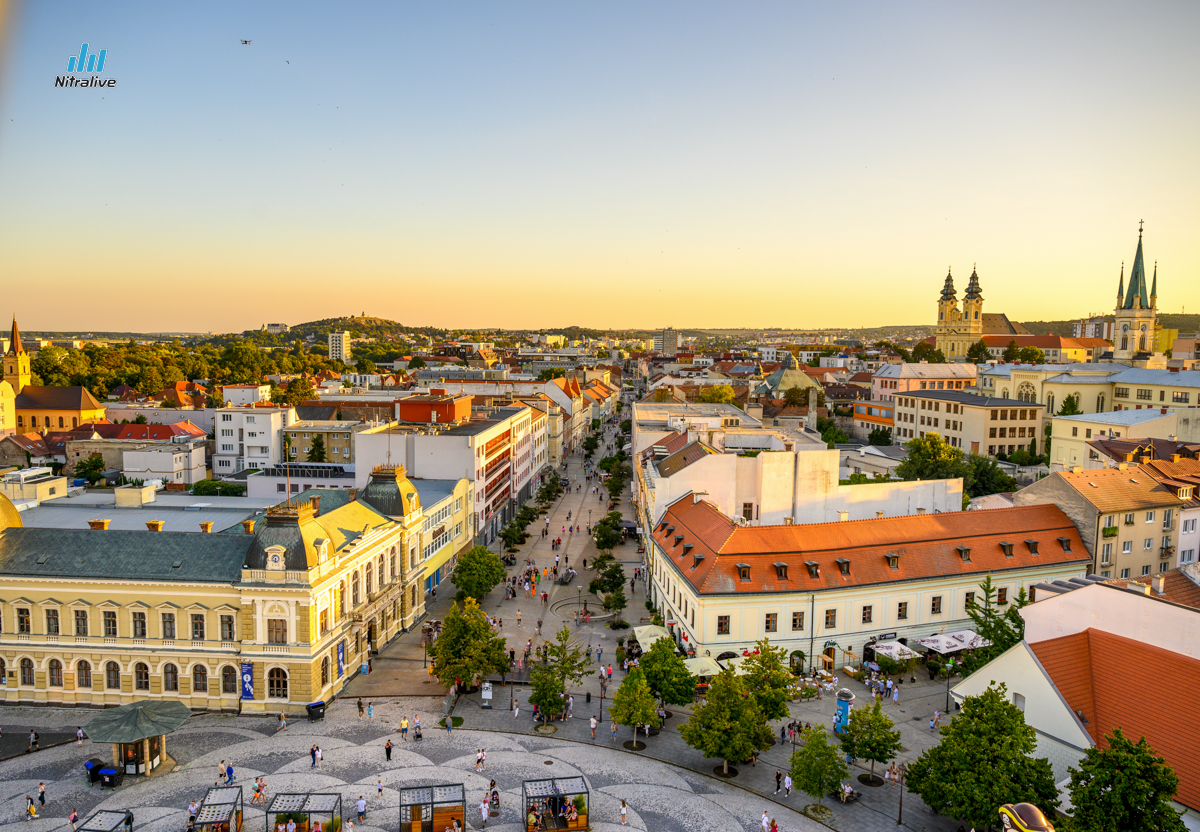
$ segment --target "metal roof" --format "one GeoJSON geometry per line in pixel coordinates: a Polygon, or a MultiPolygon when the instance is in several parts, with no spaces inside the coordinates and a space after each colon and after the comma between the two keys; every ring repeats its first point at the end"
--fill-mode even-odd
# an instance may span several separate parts
{"type": "Polygon", "coordinates": [[[1082,414],[1067,416],[1056,416],[1055,418],[1064,420],[1123,426],[1131,426],[1163,418],[1169,414],[1163,414],[1157,407],[1152,409],[1130,410],[1125,410],[1102,413],[1082,414]]]}

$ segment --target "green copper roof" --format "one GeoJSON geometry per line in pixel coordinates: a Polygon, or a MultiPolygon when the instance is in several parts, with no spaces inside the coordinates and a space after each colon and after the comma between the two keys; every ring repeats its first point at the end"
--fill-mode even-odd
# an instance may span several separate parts
{"type": "Polygon", "coordinates": [[[981,290],[977,270],[973,269],[964,299],[967,300],[982,300],[981,290]]]}
{"type": "Polygon", "coordinates": [[[1143,263],[1142,236],[1141,230],[1139,230],[1139,240],[1131,273],[1130,281],[1123,305],[1124,309],[1134,309],[1135,298],[1140,298],[1140,308],[1150,308],[1143,263]]]}
{"type": "Polygon", "coordinates": [[[948,270],[941,296],[941,300],[945,301],[956,300],[956,291],[954,287],[952,276],[950,271],[948,270]]]}

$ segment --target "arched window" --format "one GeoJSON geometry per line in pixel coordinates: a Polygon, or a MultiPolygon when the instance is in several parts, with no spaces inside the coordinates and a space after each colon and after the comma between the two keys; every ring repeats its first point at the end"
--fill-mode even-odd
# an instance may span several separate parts
{"type": "Polygon", "coordinates": [[[34,666],[32,660],[28,658],[23,658],[20,663],[20,684],[30,686],[34,685],[34,666]]]}
{"type": "Polygon", "coordinates": [[[1047,397],[1046,405],[1048,414],[1053,415],[1055,412],[1055,397],[1053,393],[1049,393],[1047,397]]]}
{"type": "Polygon", "coordinates": [[[193,683],[192,687],[194,692],[207,692],[208,688],[208,678],[207,669],[202,665],[196,665],[193,670],[193,683]]]}
{"type": "Polygon", "coordinates": [[[330,658],[327,656],[322,659],[321,668],[321,683],[322,687],[328,685],[330,680],[330,658]]]}
{"type": "Polygon", "coordinates": [[[351,577],[351,596],[352,606],[356,607],[360,601],[359,577],[356,570],[351,577]]]}
{"type": "Polygon", "coordinates": [[[1032,384],[1028,382],[1022,382],[1017,389],[1017,399],[1021,401],[1032,402],[1036,402],[1036,390],[1032,384]]]}
{"type": "Polygon", "coordinates": [[[92,679],[91,666],[89,662],[85,660],[80,660],[76,667],[77,688],[92,688],[92,679]]]}
{"type": "Polygon", "coordinates": [[[120,668],[118,664],[110,661],[106,665],[106,688],[112,690],[120,690],[120,668]]]}
{"type": "Polygon", "coordinates": [[[1104,411],[1105,398],[1103,393],[1098,394],[1096,404],[1096,412],[1099,413],[1105,412],[1104,411]]]}
{"type": "Polygon", "coordinates": [[[64,417],[60,416],[58,418],[58,427],[61,428],[65,427],[64,417]]]}
{"type": "Polygon", "coordinates": [[[176,665],[169,663],[163,667],[162,676],[163,674],[163,687],[165,691],[177,692],[179,689],[178,669],[176,665]]]}
{"type": "Polygon", "coordinates": [[[337,604],[337,617],[340,619],[345,617],[346,602],[346,590],[345,583],[343,580],[339,585],[336,598],[337,604]]]}
{"type": "Polygon", "coordinates": [[[364,570],[365,586],[366,595],[369,599],[373,591],[373,571],[371,566],[368,562],[364,570]]]}
{"type": "Polygon", "coordinates": [[[377,584],[382,589],[385,583],[385,576],[384,559],[381,555],[377,564],[377,584]]]}
{"type": "Polygon", "coordinates": [[[78,417],[72,417],[72,427],[77,429],[78,425],[78,417]]]}
{"type": "Polygon", "coordinates": [[[51,659],[48,665],[48,685],[51,687],[63,687],[63,670],[62,663],[57,659],[51,659]]]}
{"type": "Polygon", "coordinates": [[[288,676],[286,671],[281,668],[272,668],[268,673],[268,695],[273,698],[287,698],[288,694],[288,676]]]}
{"type": "Polygon", "coordinates": [[[51,428],[52,424],[51,423],[51,417],[47,416],[45,417],[44,418],[44,424],[46,428],[51,428]]]}
{"type": "Polygon", "coordinates": [[[238,688],[238,683],[237,672],[234,667],[226,665],[222,670],[222,693],[227,694],[232,694],[237,692],[238,688]]]}
{"type": "Polygon", "coordinates": [[[149,669],[147,665],[139,662],[135,666],[135,689],[147,691],[150,689],[150,684],[149,669]]]}

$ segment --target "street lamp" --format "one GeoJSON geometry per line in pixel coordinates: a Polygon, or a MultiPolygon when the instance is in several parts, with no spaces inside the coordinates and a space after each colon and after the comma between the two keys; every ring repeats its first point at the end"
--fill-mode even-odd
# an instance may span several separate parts
{"type": "Polygon", "coordinates": [[[582,585],[577,585],[577,590],[578,610],[581,614],[582,608],[581,595],[582,589],[582,585]]]}
{"type": "Polygon", "coordinates": [[[898,815],[896,825],[902,825],[903,794],[904,792],[904,777],[906,773],[906,763],[901,763],[898,767],[898,772],[896,781],[900,791],[898,815]]]}
{"type": "Polygon", "coordinates": [[[952,658],[947,660],[946,665],[945,665],[947,674],[946,687],[946,697],[945,714],[949,720],[950,704],[950,681],[952,669],[955,661],[952,658]]]}

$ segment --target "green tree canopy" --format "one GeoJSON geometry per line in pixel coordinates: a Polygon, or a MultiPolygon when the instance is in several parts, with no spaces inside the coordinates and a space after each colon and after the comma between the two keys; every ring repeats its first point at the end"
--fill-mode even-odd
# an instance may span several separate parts
{"type": "Polygon", "coordinates": [[[322,434],[315,434],[307,456],[307,462],[327,463],[325,442],[322,434]]]}
{"type": "Polygon", "coordinates": [[[974,631],[992,644],[965,652],[963,656],[964,667],[967,673],[974,672],[1021,641],[1024,633],[1024,620],[1018,611],[1029,603],[1028,595],[1022,586],[1011,604],[999,605],[996,601],[997,594],[990,572],[979,586],[979,592],[966,605],[966,613],[972,619],[974,631]]]}
{"type": "Polygon", "coordinates": [[[1018,361],[1020,356],[1020,348],[1015,339],[1012,339],[1006,347],[1002,355],[1003,360],[1010,363],[1018,361]]]}
{"type": "Polygon", "coordinates": [[[793,753],[790,760],[790,771],[797,788],[816,798],[819,806],[824,795],[839,787],[842,780],[848,776],[849,771],[839,752],[837,745],[831,744],[822,726],[817,726],[801,733],[804,745],[793,753]]]}
{"type": "Polygon", "coordinates": [[[89,485],[94,485],[103,475],[105,468],[103,457],[99,454],[93,454],[85,459],[77,461],[74,465],[73,470],[74,476],[87,479],[89,485]]]}
{"type": "Polygon", "coordinates": [[[569,627],[565,624],[555,633],[554,639],[546,642],[546,666],[560,681],[565,688],[568,684],[577,685],[589,671],[590,660],[587,646],[580,646],[572,639],[569,627]]]}
{"type": "Polygon", "coordinates": [[[997,493],[1015,491],[1017,487],[1017,483],[1001,469],[996,461],[990,457],[977,454],[972,454],[965,457],[969,467],[969,476],[964,479],[964,487],[969,497],[977,497],[997,493]]]}
{"type": "Polygon", "coordinates": [[[376,373],[376,366],[370,359],[363,357],[359,357],[355,363],[355,369],[358,374],[368,375],[376,373]]]}
{"type": "Polygon", "coordinates": [[[564,369],[558,368],[551,368],[540,371],[537,377],[537,381],[544,382],[559,378],[564,378],[566,374],[564,369]]]}
{"type": "Polygon", "coordinates": [[[613,697],[610,709],[613,721],[620,725],[633,728],[636,736],[637,729],[643,726],[658,727],[659,721],[656,711],[656,700],[641,669],[633,668],[628,673],[613,697]]]}
{"type": "Polygon", "coordinates": [[[271,392],[271,401],[276,404],[294,407],[298,406],[305,401],[313,400],[317,398],[315,385],[310,379],[299,377],[288,379],[285,387],[274,387],[271,392]]]}
{"type": "Polygon", "coordinates": [[[689,719],[680,729],[680,735],[688,745],[700,751],[705,758],[718,758],[724,760],[724,771],[728,773],[728,760],[741,761],[750,759],[756,752],[769,746],[772,739],[772,733],[755,699],[749,696],[743,677],[735,676],[731,668],[727,668],[711,679],[705,703],[694,709],[689,719]]]}
{"type": "Polygon", "coordinates": [[[544,724],[551,713],[557,713],[561,710],[565,691],[565,687],[561,679],[550,669],[541,665],[533,664],[530,671],[531,693],[529,697],[529,702],[540,707],[542,720],[544,724]]]}
{"type": "Polygon", "coordinates": [[[766,721],[780,720],[788,715],[789,686],[795,679],[789,668],[788,652],[785,648],[772,646],[768,638],[764,637],[756,643],[756,650],[742,662],[743,678],[750,695],[755,699],[766,721]]]}
{"type": "Polygon", "coordinates": [[[451,577],[454,584],[468,596],[477,600],[481,598],[505,578],[506,571],[498,556],[484,546],[475,546],[460,556],[451,577]]]}
{"type": "Polygon", "coordinates": [[[988,347],[984,340],[980,339],[969,347],[966,356],[967,360],[976,364],[982,364],[987,362],[991,357],[988,347]]]}
{"type": "Polygon", "coordinates": [[[851,710],[847,724],[841,736],[841,747],[850,757],[868,760],[871,764],[871,776],[874,777],[874,767],[877,762],[885,763],[893,759],[900,750],[900,731],[894,730],[894,723],[882,710],[880,698],[875,698],[871,707],[855,708],[851,710]]]}
{"type": "Polygon", "coordinates": [[[1031,364],[1043,364],[1047,361],[1044,351],[1037,347],[1033,346],[1028,346],[1020,349],[1018,356],[1018,360],[1022,363],[1031,364]]]}
{"type": "Polygon", "coordinates": [[[428,364],[419,356],[414,356],[407,364],[407,371],[413,371],[426,368],[428,364]]]}
{"type": "Polygon", "coordinates": [[[1063,400],[1061,407],[1056,415],[1062,416],[1079,415],[1083,413],[1079,406],[1078,400],[1075,394],[1069,394],[1063,400]]]}
{"type": "Polygon", "coordinates": [[[1071,832],[1116,832],[1120,830],[1144,830],[1148,832],[1182,832],[1186,828],[1171,802],[1178,788],[1178,778],[1174,771],[1149,745],[1143,736],[1135,743],[1124,735],[1119,727],[1106,737],[1106,747],[1094,746],[1086,750],[1078,768],[1071,768],[1070,794],[1074,812],[1066,828],[1071,832]]]}
{"type": "Polygon", "coordinates": [[[488,674],[505,672],[509,666],[504,639],[493,631],[484,613],[473,598],[468,597],[461,607],[454,603],[443,620],[442,632],[429,648],[434,674],[447,688],[459,679],[469,686],[488,674]]]}
{"type": "Polygon", "coordinates": [[[948,362],[942,350],[936,349],[934,345],[924,341],[916,345],[912,351],[912,362],[916,363],[922,361],[932,364],[944,364],[948,362]]]}
{"type": "Polygon", "coordinates": [[[595,528],[593,537],[597,548],[602,551],[611,553],[612,549],[617,545],[620,539],[619,533],[609,525],[603,524],[599,524],[595,528]]]}
{"type": "Polygon", "coordinates": [[[925,436],[912,438],[904,446],[907,452],[906,456],[895,469],[895,473],[900,479],[908,481],[917,480],[944,479],[963,477],[965,489],[972,470],[965,460],[963,451],[950,445],[937,433],[929,432],[925,436]]]}
{"type": "Polygon", "coordinates": [[[878,427],[871,430],[868,436],[868,444],[874,446],[890,446],[892,443],[892,430],[887,428],[878,427]]]}
{"type": "Polygon", "coordinates": [[[1057,791],[1049,761],[1032,756],[1036,745],[1036,732],[1024,722],[1024,714],[1008,700],[1006,685],[991,685],[980,695],[966,698],[960,713],[942,729],[940,743],[924,752],[908,767],[907,781],[909,788],[936,812],[985,828],[995,823],[1001,804],[1029,802],[1050,815],[1058,805],[1057,791]]]}
{"type": "Polygon", "coordinates": [[[645,652],[638,662],[652,693],[663,703],[681,706],[691,704],[695,694],[696,678],[687,671],[682,658],[676,652],[673,639],[663,638],[655,642],[649,650],[645,652]]]}
{"type": "Polygon", "coordinates": [[[804,406],[807,400],[807,396],[802,388],[798,386],[794,386],[784,391],[783,401],[785,407],[799,407],[804,406]]]}
{"type": "Polygon", "coordinates": [[[698,398],[699,402],[730,404],[736,405],[736,397],[732,386],[723,384],[707,385],[702,388],[698,398]]]}
{"type": "Polygon", "coordinates": [[[621,612],[627,605],[627,599],[624,593],[623,586],[619,586],[607,593],[603,600],[603,605],[604,609],[615,614],[619,618],[621,612]]]}

